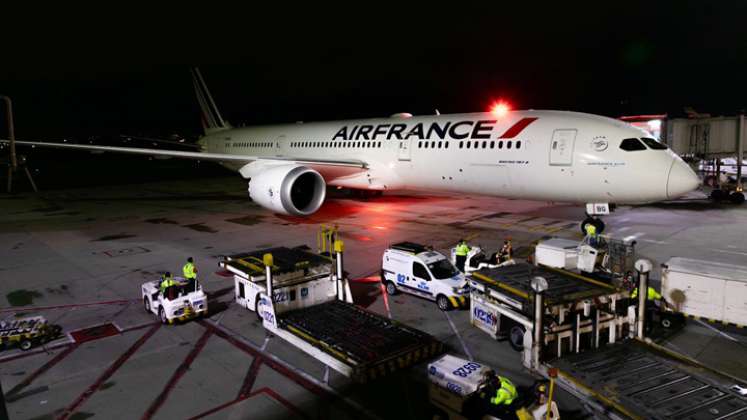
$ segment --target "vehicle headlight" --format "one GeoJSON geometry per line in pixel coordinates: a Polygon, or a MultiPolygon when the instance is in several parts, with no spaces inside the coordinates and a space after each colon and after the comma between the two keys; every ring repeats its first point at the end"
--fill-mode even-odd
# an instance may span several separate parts
{"type": "Polygon", "coordinates": [[[452,292],[455,294],[462,294],[464,289],[456,287],[452,287],[452,292]]]}
{"type": "Polygon", "coordinates": [[[182,314],[185,311],[183,310],[185,309],[181,308],[174,311],[174,316],[178,316],[182,314]]]}

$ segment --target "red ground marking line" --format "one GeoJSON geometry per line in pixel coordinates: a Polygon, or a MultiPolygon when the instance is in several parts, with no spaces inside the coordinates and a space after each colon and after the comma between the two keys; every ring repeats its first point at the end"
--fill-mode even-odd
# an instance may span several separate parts
{"type": "Polygon", "coordinates": [[[391,319],[391,313],[389,304],[388,299],[388,294],[384,285],[382,284],[380,287],[382,294],[385,307],[385,308],[390,319],[391,319]]]}
{"type": "Polygon", "coordinates": [[[152,418],[164,403],[168,397],[173,388],[187,371],[200,352],[202,351],[213,332],[213,331],[208,328],[198,340],[190,352],[176,370],[160,394],[159,394],[146,411],[141,418],[143,420],[152,418]]]}
{"type": "Polygon", "coordinates": [[[82,307],[90,306],[103,305],[124,304],[131,303],[139,301],[137,298],[133,300],[115,300],[99,302],[94,302],[75,304],[58,305],[54,306],[36,307],[20,307],[0,309],[0,313],[17,312],[31,312],[47,310],[60,309],[82,307]]]}
{"type": "Polygon", "coordinates": [[[255,357],[252,362],[249,368],[246,376],[237,396],[237,398],[241,398],[249,394],[255,382],[260,368],[262,363],[262,358],[255,357]]]}
{"type": "Polygon", "coordinates": [[[199,324],[213,331],[218,336],[224,339],[236,347],[242,350],[256,358],[261,358],[263,363],[267,365],[282,375],[287,377],[297,384],[318,396],[327,397],[332,396],[318,386],[304,378],[300,375],[272,359],[265,356],[260,352],[256,350],[220,329],[202,320],[197,320],[199,324]]]}
{"type": "MultiPolygon", "coordinates": [[[[38,350],[19,353],[19,354],[0,359],[0,364],[36,355],[43,353],[47,353],[51,350],[57,349],[62,347],[73,346],[80,343],[64,342],[66,343],[59,343],[54,345],[48,346],[38,350]]],[[[150,322],[148,323],[142,324],[129,327],[119,330],[120,334],[138,330],[148,327],[154,326],[158,322],[150,322]]]]}
{"type": "Polygon", "coordinates": [[[70,418],[74,411],[78,408],[98,390],[100,386],[116,372],[148,339],[154,335],[156,331],[160,328],[161,323],[155,325],[144,334],[127,350],[102,373],[92,385],[88,388],[69,406],[65,410],[58,418],[58,420],[64,420],[70,418]]]}
{"type": "Polygon", "coordinates": [[[76,343],[66,342],[65,343],[61,343],[50,346],[48,346],[38,350],[32,351],[23,352],[19,354],[2,359],[0,359],[0,364],[36,355],[43,353],[47,353],[51,350],[63,347],[72,346],[76,343]]]}
{"type": "Polygon", "coordinates": [[[141,324],[124,328],[120,330],[120,334],[137,330],[152,326],[159,323],[160,322],[149,322],[147,323],[141,324]]]}
{"type": "Polygon", "coordinates": [[[112,322],[107,323],[71,331],[69,333],[76,343],[80,344],[85,342],[97,340],[112,336],[119,335],[121,332],[112,322]]]}
{"type": "Polygon", "coordinates": [[[266,394],[270,396],[290,410],[292,411],[302,418],[309,418],[309,416],[304,413],[290,402],[271,389],[264,386],[263,388],[241,397],[235,399],[192,417],[188,420],[197,420],[206,417],[236,404],[259,394],[266,394]]]}
{"type": "Polygon", "coordinates": [[[6,393],[6,398],[11,397],[16,394],[24,388],[31,384],[31,382],[37,378],[62,360],[78,347],[77,344],[73,344],[63,351],[58,354],[38,369],[32,373],[6,393]]]}

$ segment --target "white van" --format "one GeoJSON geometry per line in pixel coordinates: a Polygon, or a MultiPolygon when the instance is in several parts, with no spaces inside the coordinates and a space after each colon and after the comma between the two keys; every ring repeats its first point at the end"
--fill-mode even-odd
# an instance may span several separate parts
{"type": "Polygon", "coordinates": [[[452,308],[463,308],[468,305],[469,285],[464,275],[442,254],[419,244],[408,242],[403,242],[392,245],[385,251],[382,259],[381,280],[385,286],[388,294],[393,295],[399,291],[415,295],[435,301],[441,310],[448,310],[452,308]]]}

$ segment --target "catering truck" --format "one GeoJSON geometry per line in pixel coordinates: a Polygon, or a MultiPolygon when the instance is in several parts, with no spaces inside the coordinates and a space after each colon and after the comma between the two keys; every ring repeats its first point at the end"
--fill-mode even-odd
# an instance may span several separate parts
{"type": "Polygon", "coordinates": [[[683,258],[674,256],[662,265],[662,283],[661,294],[669,304],[667,308],[691,317],[741,326],[747,325],[747,267],[722,263],[683,258]]]}

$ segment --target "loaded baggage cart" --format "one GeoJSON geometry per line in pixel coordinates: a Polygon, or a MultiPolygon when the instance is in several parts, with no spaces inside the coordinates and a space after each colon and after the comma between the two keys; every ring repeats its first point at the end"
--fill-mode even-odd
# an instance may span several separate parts
{"type": "Polygon", "coordinates": [[[42,316],[27,317],[0,321],[0,348],[4,349],[11,347],[16,346],[25,351],[37,345],[44,344],[60,336],[62,329],[59,325],[49,324],[47,320],[42,316]]]}

